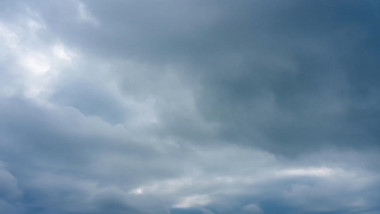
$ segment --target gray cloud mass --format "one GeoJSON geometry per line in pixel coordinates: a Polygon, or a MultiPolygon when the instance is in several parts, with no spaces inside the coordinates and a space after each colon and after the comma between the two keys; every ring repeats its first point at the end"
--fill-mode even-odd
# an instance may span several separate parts
{"type": "Polygon", "coordinates": [[[380,155],[380,84],[380,60],[380,4],[376,1],[300,1],[224,1],[176,0],[153,1],[86,1],[4,0],[0,5],[0,213],[29,214],[241,214],[313,213],[336,214],[380,214],[380,155]]]}

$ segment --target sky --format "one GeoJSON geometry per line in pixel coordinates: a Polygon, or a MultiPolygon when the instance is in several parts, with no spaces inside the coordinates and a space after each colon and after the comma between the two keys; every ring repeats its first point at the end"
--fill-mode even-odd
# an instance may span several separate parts
{"type": "Polygon", "coordinates": [[[375,0],[291,0],[287,1],[277,0],[162,0],[158,1],[116,0],[105,1],[95,0],[1,0],[0,5],[0,214],[294,214],[380,214],[380,2],[375,0]]]}

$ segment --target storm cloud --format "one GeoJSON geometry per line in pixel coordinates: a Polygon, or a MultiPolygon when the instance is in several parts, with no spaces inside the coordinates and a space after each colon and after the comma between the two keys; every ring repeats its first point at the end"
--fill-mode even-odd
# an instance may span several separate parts
{"type": "Polygon", "coordinates": [[[0,5],[0,213],[29,214],[104,214],[202,214],[353,213],[380,214],[380,157],[380,107],[380,38],[380,4],[376,1],[239,1],[166,0],[162,1],[84,1],[4,0],[0,5]]]}

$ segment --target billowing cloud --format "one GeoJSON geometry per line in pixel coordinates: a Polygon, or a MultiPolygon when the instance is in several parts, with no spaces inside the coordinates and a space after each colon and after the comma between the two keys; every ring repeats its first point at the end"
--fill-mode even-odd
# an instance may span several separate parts
{"type": "Polygon", "coordinates": [[[18,1],[0,1],[0,142],[0,213],[30,214],[39,213],[75,214],[104,213],[178,214],[193,213],[207,214],[336,213],[379,213],[379,107],[379,26],[378,3],[374,1],[270,1],[109,1],[18,1]]]}

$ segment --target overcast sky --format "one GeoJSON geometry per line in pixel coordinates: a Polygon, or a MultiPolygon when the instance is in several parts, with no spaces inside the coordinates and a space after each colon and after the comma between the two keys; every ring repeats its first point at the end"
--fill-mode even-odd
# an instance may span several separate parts
{"type": "Polygon", "coordinates": [[[1,0],[0,5],[0,214],[298,214],[380,214],[380,1],[351,0],[270,0],[162,0],[158,1],[116,0],[54,0],[1,0]]]}

